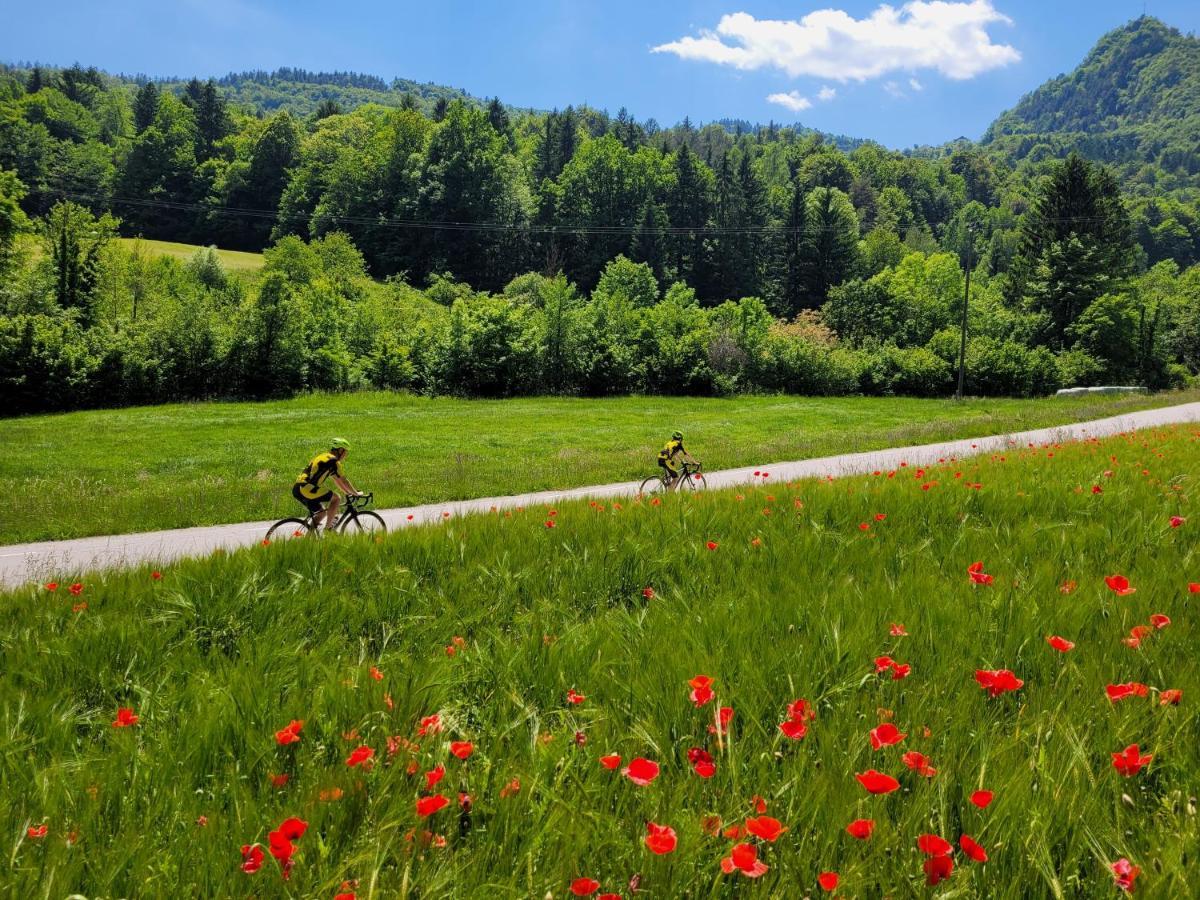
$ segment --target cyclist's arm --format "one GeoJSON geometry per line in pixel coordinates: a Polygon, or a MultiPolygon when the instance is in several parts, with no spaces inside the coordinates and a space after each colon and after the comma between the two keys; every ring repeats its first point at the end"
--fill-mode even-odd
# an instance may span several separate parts
{"type": "Polygon", "coordinates": [[[337,485],[345,494],[356,495],[360,493],[357,489],[353,487],[349,480],[343,476],[334,475],[334,480],[337,485]]]}

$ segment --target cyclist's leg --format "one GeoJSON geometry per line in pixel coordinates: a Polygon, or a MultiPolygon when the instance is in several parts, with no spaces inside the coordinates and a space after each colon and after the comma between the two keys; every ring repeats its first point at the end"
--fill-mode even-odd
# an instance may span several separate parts
{"type": "Polygon", "coordinates": [[[326,524],[325,528],[331,528],[337,521],[340,502],[340,495],[335,492],[326,492],[321,499],[328,499],[328,504],[324,513],[324,521],[326,524]]]}
{"type": "Polygon", "coordinates": [[[660,458],[658,461],[659,466],[664,470],[663,473],[664,483],[668,488],[672,486],[678,474],[677,468],[673,465],[673,461],[660,458]]]}
{"type": "Polygon", "coordinates": [[[319,500],[305,496],[301,488],[301,484],[294,484],[292,491],[292,496],[307,509],[309,520],[315,524],[322,511],[322,506],[319,500]]]}

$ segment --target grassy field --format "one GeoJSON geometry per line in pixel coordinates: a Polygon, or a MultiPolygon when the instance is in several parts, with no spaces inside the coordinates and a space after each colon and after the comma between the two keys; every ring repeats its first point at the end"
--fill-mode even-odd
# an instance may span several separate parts
{"type": "Polygon", "coordinates": [[[10,489],[9,516],[0,516],[0,543],[138,531],[278,517],[299,510],[289,493],[296,473],[336,435],[354,441],[346,470],[358,487],[372,490],[383,507],[638,479],[655,470],[654,455],[676,427],[685,432],[689,449],[711,470],[1041,427],[1199,399],[1200,392],[1149,397],[1077,399],[936,401],[895,398],[744,397],[731,400],[686,398],[550,399],[479,401],[422,398],[386,393],[305,397],[272,403],[211,403],[86,412],[0,421],[0,440],[22,451],[0,456],[0,478],[10,489]]]}
{"type": "MultiPolygon", "coordinates": [[[[127,249],[131,249],[136,245],[141,246],[144,251],[152,255],[170,256],[185,262],[193,257],[196,252],[205,248],[199,245],[170,242],[140,238],[120,238],[116,241],[127,249]]],[[[262,269],[264,261],[261,253],[217,249],[217,255],[223,267],[229,272],[242,273],[255,273],[262,269]]]]}
{"type": "Polygon", "coordinates": [[[1139,869],[1139,897],[1194,896],[1200,781],[1200,671],[1194,661],[1200,566],[1191,505],[1200,466],[1200,432],[1192,427],[1019,452],[932,469],[667,498],[660,504],[572,505],[451,521],[379,540],[296,541],[170,566],[156,579],[148,568],[0,595],[0,773],[6,792],[0,827],[10,842],[0,884],[4,896],[409,897],[568,897],[577,879],[594,879],[605,892],[652,897],[819,896],[818,875],[837,872],[842,897],[1119,897],[1110,866],[1123,859],[1139,869]],[[1022,684],[993,697],[976,682],[978,670],[1010,670],[1022,684]],[[896,791],[873,796],[854,777],[874,769],[897,779],[896,791]],[[1135,743],[1148,764],[1123,778],[1112,757],[1135,743]],[[658,776],[641,786],[623,773],[638,757],[658,764],[658,776]],[[923,834],[951,842],[951,856],[927,857],[918,847],[923,834]],[[712,678],[713,699],[698,707],[689,696],[697,675],[712,678]],[[1110,701],[1107,685],[1144,683],[1145,695],[1110,701]],[[870,731],[892,725],[904,738],[873,750],[870,731]],[[926,866],[954,870],[934,892],[926,887],[926,866]],[[984,864],[959,849],[964,834],[987,850],[984,864]],[[647,821],[674,831],[654,847],[647,846],[647,821]],[[875,823],[864,841],[845,831],[857,819],[875,823]],[[790,706],[808,734],[784,736],[790,706]],[[1134,591],[1116,594],[1105,577],[1126,577],[1134,591]],[[1076,644],[1068,653],[1047,644],[1053,634],[1076,644]],[[980,789],[995,794],[985,809],[969,799],[980,789]],[[122,706],[138,721],[117,728],[122,706]]]}

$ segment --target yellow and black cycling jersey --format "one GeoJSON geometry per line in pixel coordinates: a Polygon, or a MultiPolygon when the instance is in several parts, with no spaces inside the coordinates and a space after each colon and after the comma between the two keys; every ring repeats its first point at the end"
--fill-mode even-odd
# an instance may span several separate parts
{"type": "Polygon", "coordinates": [[[329,476],[344,477],[343,469],[340,459],[332,452],[327,451],[314,457],[307,466],[298,476],[295,483],[300,488],[300,492],[310,498],[314,498],[321,493],[320,484],[329,476]]]}
{"type": "Polygon", "coordinates": [[[673,461],[675,457],[681,453],[686,453],[682,440],[671,439],[658,454],[658,458],[665,461],[669,460],[673,461]]]}

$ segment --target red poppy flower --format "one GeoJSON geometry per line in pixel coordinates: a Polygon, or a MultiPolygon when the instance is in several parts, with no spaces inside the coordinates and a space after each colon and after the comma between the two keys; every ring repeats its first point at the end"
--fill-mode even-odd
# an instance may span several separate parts
{"type": "Polygon", "coordinates": [[[959,844],[964,853],[970,858],[976,862],[985,863],[989,860],[985,849],[969,836],[964,834],[960,838],[959,844]]]}
{"type": "Polygon", "coordinates": [[[822,889],[828,892],[835,890],[838,885],[840,878],[837,872],[827,871],[829,872],[823,872],[818,875],[818,883],[822,889]]]}
{"type": "Polygon", "coordinates": [[[653,599],[655,596],[655,590],[651,587],[648,586],[643,589],[642,594],[644,598],[649,599],[653,599]]]}
{"type": "Polygon", "coordinates": [[[789,738],[793,740],[798,740],[802,739],[806,736],[808,728],[804,722],[799,720],[789,719],[779,725],[779,729],[789,738]]]}
{"type": "Polygon", "coordinates": [[[670,853],[676,848],[677,840],[676,832],[671,827],[647,821],[647,836],[644,843],[654,854],[661,855],[670,853]]]}
{"type": "Polygon", "coordinates": [[[982,562],[975,562],[968,567],[967,571],[971,582],[977,585],[990,585],[994,582],[994,577],[984,572],[982,562]]]}
{"type": "Polygon", "coordinates": [[[30,839],[40,839],[45,837],[48,833],[48,824],[43,824],[38,826],[29,826],[27,829],[27,837],[30,839]]]}
{"type": "Polygon", "coordinates": [[[374,756],[374,750],[370,747],[365,745],[361,745],[353,751],[346,760],[346,765],[350,767],[355,767],[367,762],[374,756]]]}
{"type": "Polygon", "coordinates": [[[953,851],[953,846],[947,841],[939,836],[931,834],[924,834],[919,837],[917,844],[922,853],[931,856],[939,856],[948,854],[953,851]]]}
{"type": "Polygon", "coordinates": [[[714,698],[715,694],[711,687],[713,680],[711,677],[701,674],[694,677],[688,683],[693,689],[690,693],[690,698],[696,707],[701,707],[709,702],[714,698]]]}
{"type": "Polygon", "coordinates": [[[425,773],[426,783],[426,790],[430,790],[439,782],[444,778],[446,769],[443,765],[439,765],[425,773]]]}
{"type": "Polygon", "coordinates": [[[1110,865],[1110,869],[1113,873],[1115,885],[1129,894],[1134,890],[1134,883],[1140,872],[1140,867],[1134,866],[1126,858],[1122,858],[1110,865]]]}
{"type": "Polygon", "coordinates": [[[749,878],[756,878],[768,872],[768,867],[757,858],[758,852],[754,844],[740,843],[732,848],[730,856],[722,859],[721,864],[722,870],[728,874],[738,871],[749,878]]]}
{"type": "Polygon", "coordinates": [[[900,664],[896,663],[891,666],[892,672],[892,680],[901,680],[907,677],[911,671],[911,664],[900,664]]]}
{"type": "Polygon", "coordinates": [[[1163,689],[1159,695],[1160,705],[1177,705],[1181,702],[1182,696],[1182,690],[1176,689],[1163,689]]]}
{"type": "Polygon", "coordinates": [[[895,665],[895,661],[889,656],[881,656],[874,659],[875,670],[877,674],[887,670],[895,665]]]}
{"type": "Polygon", "coordinates": [[[1189,593],[1194,594],[1200,594],[1200,583],[1189,582],[1188,587],[1189,593]]]}
{"type": "Polygon", "coordinates": [[[1125,596],[1136,592],[1135,588],[1130,587],[1130,583],[1126,577],[1121,575],[1105,576],[1105,583],[1112,591],[1120,596],[1125,596]]]}
{"type": "Polygon", "coordinates": [[[908,633],[902,624],[892,623],[889,630],[889,634],[894,637],[907,636],[908,633]]]}
{"type": "Polygon", "coordinates": [[[932,767],[928,757],[921,753],[916,751],[910,751],[903,754],[902,759],[903,763],[911,770],[916,771],[920,776],[931,778],[937,774],[937,769],[932,767]]]}
{"type": "Polygon", "coordinates": [[[381,681],[384,677],[382,671],[375,666],[370,667],[370,675],[373,679],[377,681],[381,681]]]}
{"type": "Polygon", "coordinates": [[[500,795],[503,800],[519,792],[521,787],[519,779],[514,777],[514,778],[500,790],[500,795]]]}
{"type": "Polygon", "coordinates": [[[1068,580],[1061,584],[1059,588],[1060,593],[1067,595],[1071,594],[1078,586],[1076,581],[1068,580]]]}
{"type": "Polygon", "coordinates": [[[763,815],[755,818],[747,819],[745,825],[748,833],[768,842],[772,843],[788,830],[780,821],[772,817],[763,815]]]}
{"type": "Polygon", "coordinates": [[[638,757],[630,761],[629,765],[622,769],[622,774],[635,784],[641,786],[649,785],[657,778],[660,772],[659,764],[644,758],[638,757]]]}
{"type": "Polygon", "coordinates": [[[569,689],[567,693],[566,698],[568,703],[575,705],[582,704],[586,699],[585,695],[578,693],[573,689],[569,689]]]}
{"type": "Polygon", "coordinates": [[[474,748],[473,743],[466,741],[452,741],[449,747],[451,754],[461,760],[465,760],[472,755],[474,748]]]}
{"type": "Polygon", "coordinates": [[[924,862],[923,867],[927,877],[927,885],[934,886],[951,876],[954,866],[952,858],[948,855],[932,856],[924,862]]]}
{"type": "Polygon", "coordinates": [[[716,768],[711,755],[706,751],[701,748],[690,748],[687,753],[689,762],[692,766],[695,773],[702,778],[711,778],[715,774],[716,768]]]}
{"type": "Polygon", "coordinates": [[[44,585],[45,590],[52,592],[56,591],[60,585],[56,582],[49,582],[44,585]]]}
{"type": "Polygon", "coordinates": [[[1119,753],[1113,753],[1113,766],[1123,777],[1131,777],[1135,775],[1153,759],[1153,754],[1141,755],[1138,744],[1131,744],[1119,753]]]}
{"type": "Polygon", "coordinates": [[[71,594],[77,596],[83,592],[84,588],[83,584],[79,583],[74,583],[69,586],[69,590],[71,594]]]}
{"type": "Polygon", "coordinates": [[[280,730],[275,733],[275,738],[278,745],[285,746],[299,741],[301,732],[304,724],[302,720],[292,720],[289,725],[280,730]]]}
{"type": "Polygon", "coordinates": [[[878,751],[884,746],[890,746],[898,743],[906,737],[906,733],[901,733],[894,724],[889,722],[880,725],[873,729],[869,733],[870,742],[873,748],[878,751]]]}
{"type": "Polygon", "coordinates": [[[1148,625],[1139,625],[1131,628],[1129,636],[1121,640],[1128,646],[1135,649],[1139,647],[1145,637],[1152,633],[1153,629],[1148,625]]]}
{"type": "Polygon", "coordinates": [[[1075,643],[1057,635],[1046,636],[1046,641],[1052,648],[1061,652],[1068,652],[1075,647],[1075,643]]]}
{"type": "Polygon", "coordinates": [[[735,714],[735,710],[729,706],[723,706],[718,709],[716,717],[716,723],[708,726],[709,733],[723,735],[728,732],[728,726],[735,714]]]}
{"type": "Polygon", "coordinates": [[[601,884],[594,879],[588,878],[578,878],[573,881],[570,886],[571,893],[576,896],[589,896],[597,892],[601,884]]]}
{"type": "Polygon", "coordinates": [[[599,759],[600,764],[605,768],[610,770],[614,770],[621,764],[621,756],[617,754],[610,754],[612,755],[601,756],[599,759]]]}
{"type": "Polygon", "coordinates": [[[353,892],[342,892],[335,895],[334,900],[356,900],[356,894],[353,892]]]}
{"type": "Polygon", "coordinates": [[[1003,669],[999,670],[977,670],[974,676],[982,688],[988,691],[989,695],[994,698],[1006,692],[1018,690],[1023,686],[1024,682],[1015,676],[1011,670],[1003,669]]]}
{"type": "Polygon", "coordinates": [[[132,708],[124,707],[119,707],[116,718],[112,723],[112,727],[118,728],[129,727],[138,724],[139,718],[133,711],[132,708]]]}
{"type": "Polygon", "coordinates": [[[970,798],[970,802],[979,808],[984,810],[991,803],[994,798],[994,792],[985,790],[978,790],[973,793],[970,798]]]}
{"type": "Polygon", "coordinates": [[[621,894],[617,893],[602,893],[598,896],[597,900],[622,900],[621,894]]]}
{"type": "Polygon", "coordinates": [[[1171,528],[1177,528],[1186,523],[1187,519],[1174,514],[1169,521],[1171,528]]]}
{"type": "Polygon", "coordinates": [[[1167,615],[1157,613],[1151,615],[1149,620],[1151,625],[1157,630],[1160,630],[1170,625],[1171,621],[1167,615]]]}
{"type": "Polygon", "coordinates": [[[858,528],[862,531],[868,531],[870,527],[869,523],[864,522],[859,524],[858,528]]]}
{"type": "Polygon", "coordinates": [[[279,774],[272,774],[269,776],[273,787],[277,789],[281,789],[287,785],[290,780],[290,775],[286,773],[279,774]]]}
{"type": "Polygon", "coordinates": [[[807,700],[803,698],[799,698],[788,705],[787,712],[788,718],[794,721],[811,721],[816,719],[816,712],[810,706],[807,700]]]}
{"type": "Polygon", "coordinates": [[[878,513],[873,516],[875,522],[883,522],[887,518],[886,514],[878,513]]]}
{"type": "Polygon", "coordinates": [[[1136,682],[1119,684],[1111,684],[1106,686],[1106,693],[1111,702],[1117,702],[1130,696],[1146,697],[1148,694],[1149,689],[1147,685],[1136,682]]]}
{"type": "Polygon", "coordinates": [[[416,801],[416,812],[419,817],[427,817],[437,812],[448,805],[449,801],[444,795],[438,794],[425,797],[419,797],[416,801]]]}
{"type": "Polygon", "coordinates": [[[706,542],[706,548],[711,551],[714,551],[718,548],[719,544],[714,541],[710,540],[706,542]]]}
{"type": "Polygon", "coordinates": [[[856,819],[849,824],[845,830],[853,837],[860,840],[864,840],[869,839],[875,827],[875,820],[865,819],[856,819]]]}
{"type": "Polygon", "coordinates": [[[423,737],[431,733],[437,733],[441,731],[440,715],[435,713],[421,719],[417,732],[418,737],[423,737]]]}
{"type": "Polygon", "coordinates": [[[1097,485],[1092,485],[1091,491],[1093,495],[1100,495],[1103,491],[1101,486],[1097,485]]]}
{"type": "Polygon", "coordinates": [[[886,794],[899,789],[899,783],[895,778],[872,769],[864,773],[856,774],[855,777],[870,794],[886,794]]]}
{"type": "Polygon", "coordinates": [[[241,849],[241,853],[243,860],[241,867],[243,871],[249,874],[256,873],[262,866],[265,856],[261,846],[256,844],[252,845],[242,845],[241,849]]]}

